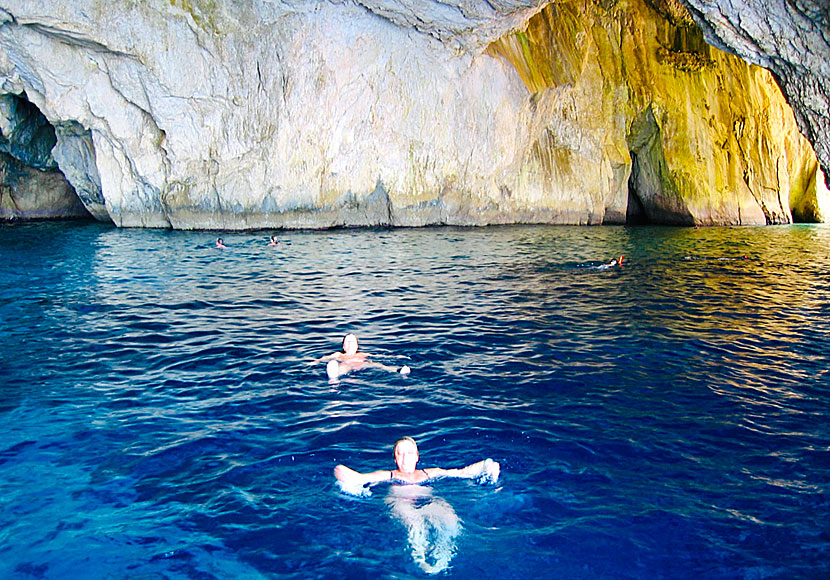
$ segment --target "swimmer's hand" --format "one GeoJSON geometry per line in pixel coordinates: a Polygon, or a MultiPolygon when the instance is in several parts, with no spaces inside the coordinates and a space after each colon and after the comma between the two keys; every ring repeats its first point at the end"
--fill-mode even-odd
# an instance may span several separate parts
{"type": "Polygon", "coordinates": [[[327,355],[308,361],[307,365],[311,366],[316,365],[322,362],[326,362],[336,358],[336,353],[332,353],[334,354],[327,355]]]}
{"type": "Polygon", "coordinates": [[[499,463],[489,458],[459,469],[451,469],[431,468],[427,470],[430,477],[457,477],[471,479],[483,484],[488,483],[496,483],[500,473],[500,467],[499,463]]]}
{"type": "Polygon", "coordinates": [[[371,494],[368,486],[384,481],[389,481],[391,478],[391,472],[387,470],[378,471],[367,473],[361,473],[342,465],[337,465],[334,470],[334,475],[337,480],[340,489],[345,493],[357,496],[367,496],[371,494]]]}
{"type": "Polygon", "coordinates": [[[368,488],[364,487],[364,483],[359,473],[352,470],[343,465],[337,465],[334,470],[334,474],[339,488],[342,492],[350,495],[359,496],[370,494],[368,488]]]}
{"type": "Polygon", "coordinates": [[[482,483],[496,483],[500,474],[500,464],[492,459],[488,458],[483,462],[483,467],[479,479],[482,483]]]}
{"type": "Polygon", "coordinates": [[[363,497],[367,497],[372,495],[370,488],[355,484],[354,482],[349,483],[338,480],[337,485],[341,492],[352,496],[363,497]]]}

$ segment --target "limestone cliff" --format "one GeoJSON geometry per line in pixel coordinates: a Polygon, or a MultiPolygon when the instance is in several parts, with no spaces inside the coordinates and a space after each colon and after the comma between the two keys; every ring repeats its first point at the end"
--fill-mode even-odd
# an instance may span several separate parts
{"type": "Polygon", "coordinates": [[[84,1],[0,0],[0,91],[34,104],[55,130],[54,161],[92,215],[125,226],[240,229],[244,228],[507,223],[621,223],[631,219],[668,223],[775,223],[826,218],[827,192],[817,162],[770,74],[709,47],[687,13],[673,0],[471,1],[262,2],[219,0],[84,1]]]}
{"type": "Polygon", "coordinates": [[[813,179],[820,170],[810,144],[799,134],[792,112],[769,72],[709,46],[682,6],[670,0],[630,1],[606,9],[591,1],[553,3],[529,22],[525,30],[494,42],[489,52],[503,56],[519,71],[528,89],[535,95],[539,136],[523,168],[529,174],[543,173],[548,189],[566,181],[572,191],[585,182],[605,185],[593,195],[593,206],[610,208],[609,196],[619,196],[628,184],[627,218],[674,224],[782,223],[823,220],[829,206],[823,180],[813,179]]]}
{"type": "Polygon", "coordinates": [[[822,0],[682,0],[704,32],[706,40],[711,44],[771,71],[794,110],[801,130],[814,147],[823,168],[830,168],[830,32],[830,2],[822,0]]]}

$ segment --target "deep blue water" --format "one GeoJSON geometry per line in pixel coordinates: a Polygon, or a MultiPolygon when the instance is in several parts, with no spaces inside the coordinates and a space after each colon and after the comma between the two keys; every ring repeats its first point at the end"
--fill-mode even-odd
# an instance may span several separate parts
{"type": "Polygon", "coordinates": [[[450,566],[439,575],[452,578],[757,579],[827,578],[830,568],[830,226],[708,229],[524,227],[473,229],[354,230],[280,233],[281,246],[266,248],[267,234],[225,234],[228,250],[216,250],[210,233],[122,230],[91,224],[36,224],[0,228],[0,578],[293,578],[425,578],[413,556],[406,529],[390,508],[391,486],[379,484],[368,497],[350,497],[337,489],[331,471],[339,462],[362,471],[393,468],[391,445],[400,435],[413,435],[421,446],[421,466],[455,467],[489,457],[501,462],[502,475],[497,485],[447,479],[432,484],[433,501],[454,511],[461,523],[450,566]],[[330,385],[323,366],[308,363],[335,350],[350,330],[381,363],[413,367],[409,377],[363,368],[330,385]],[[601,271],[596,266],[622,253],[625,266],[601,271]]]}

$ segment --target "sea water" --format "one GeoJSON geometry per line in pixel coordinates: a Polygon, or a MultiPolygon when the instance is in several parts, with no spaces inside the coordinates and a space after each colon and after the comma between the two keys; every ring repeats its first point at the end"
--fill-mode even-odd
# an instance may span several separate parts
{"type": "Polygon", "coordinates": [[[830,228],[822,226],[739,228],[512,227],[278,232],[279,246],[267,247],[268,232],[224,234],[227,250],[216,249],[212,233],[117,229],[97,224],[38,224],[0,227],[0,578],[286,578],[701,579],[827,578],[830,565],[830,228]],[[341,463],[360,471],[394,469],[391,444],[405,434],[419,440],[422,466],[459,467],[489,457],[502,465],[497,483],[448,479],[410,490],[381,483],[362,495],[345,494],[336,486],[332,468],[341,463]],[[346,332],[354,332],[377,363],[412,367],[409,377],[366,367],[330,383],[318,358],[337,350],[346,332]],[[622,254],[623,266],[602,267],[622,254]]]}

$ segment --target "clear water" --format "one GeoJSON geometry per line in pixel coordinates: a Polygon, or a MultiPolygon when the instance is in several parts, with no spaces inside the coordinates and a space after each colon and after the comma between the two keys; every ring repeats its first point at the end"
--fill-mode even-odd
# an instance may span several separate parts
{"type": "Polygon", "coordinates": [[[748,579],[829,577],[830,565],[830,228],[817,226],[712,229],[520,227],[479,229],[357,230],[282,233],[278,248],[268,248],[265,234],[227,234],[228,250],[216,250],[210,233],[121,230],[90,224],[41,224],[0,228],[0,578],[423,578],[407,529],[393,509],[393,487],[379,484],[367,498],[343,495],[331,474],[338,462],[363,471],[392,468],[391,443],[404,433],[419,439],[422,466],[454,467],[491,456],[503,466],[497,486],[461,480],[439,480],[424,501],[451,510],[459,520],[459,534],[448,539],[452,558],[439,576],[458,578],[748,579]],[[413,367],[410,377],[365,368],[329,385],[323,366],[308,362],[335,350],[348,330],[383,363],[413,367]],[[626,256],[624,268],[594,268],[620,253],[626,256]]]}

